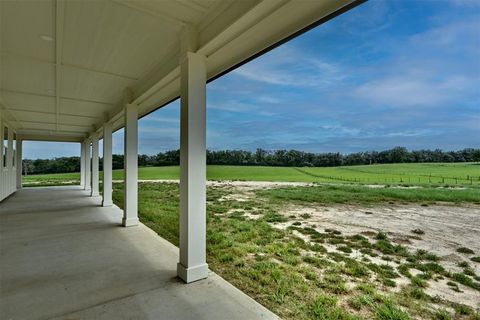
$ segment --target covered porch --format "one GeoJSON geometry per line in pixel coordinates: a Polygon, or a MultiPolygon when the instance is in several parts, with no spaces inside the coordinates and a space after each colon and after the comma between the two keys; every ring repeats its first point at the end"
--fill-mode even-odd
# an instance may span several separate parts
{"type": "Polygon", "coordinates": [[[187,286],[175,275],[178,258],[178,249],[142,224],[134,228],[120,228],[122,212],[117,206],[102,207],[100,197],[90,197],[90,193],[76,187],[59,187],[55,188],[27,188],[17,192],[0,206],[0,258],[2,262],[0,277],[1,298],[0,307],[2,319],[168,319],[225,319],[226,314],[231,319],[276,319],[275,315],[214,273],[209,271],[208,280],[195,282],[187,286]]]}
{"type": "Polygon", "coordinates": [[[227,0],[199,1],[82,1],[47,0],[43,1],[6,1],[0,3],[0,79],[0,127],[3,144],[0,153],[1,309],[0,318],[15,319],[64,317],[95,318],[124,318],[207,319],[234,318],[251,319],[274,316],[210,271],[206,259],[206,88],[208,83],[280,44],[357,6],[365,0],[280,1],[258,0],[234,1],[227,0]],[[179,249],[159,238],[138,221],[138,119],[167,104],[180,97],[180,180],[179,249]],[[22,141],[54,141],[81,144],[80,164],[81,186],[74,188],[49,188],[22,190],[22,141]],[[122,211],[112,204],[112,133],[124,127],[124,202],[122,211]],[[99,159],[103,162],[103,191],[99,182],[99,159]],[[103,138],[103,156],[98,148],[103,138]],[[185,287],[179,279],[192,284],[185,287]]]}

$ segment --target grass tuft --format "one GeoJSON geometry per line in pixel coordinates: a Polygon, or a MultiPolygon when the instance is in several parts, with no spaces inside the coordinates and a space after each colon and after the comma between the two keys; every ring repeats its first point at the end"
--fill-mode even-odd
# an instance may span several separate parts
{"type": "Polygon", "coordinates": [[[480,263],[480,256],[474,256],[476,257],[472,257],[471,260],[472,261],[479,263],[480,263]]]}
{"type": "Polygon", "coordinates": [[[472,249],[465,247],[460,247],[455,250],[459,253],[466,254],[474,254],[474,251],[472,249]]]}
{"type": "Polygon", "coordinates": [[[410,318],[408,314],[404,311],[395,306],[391,303],[387,303],[376,308],[376,316],[377,320],[409,320],[410,318]]]}

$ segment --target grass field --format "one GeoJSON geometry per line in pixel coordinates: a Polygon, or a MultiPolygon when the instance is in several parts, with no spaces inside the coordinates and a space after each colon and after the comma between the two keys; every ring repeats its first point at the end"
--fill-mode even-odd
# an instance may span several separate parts
{"type": "MultiPolygon", "coordinates": [[[[448,283],[447,290],[457,293],[480,291],[480,278],[475,271],[479,262],[478,252],[469,251],[459,268],[445,267],[449,263],[444,258],[426,250],[414,249],[398,242],[398,232],[391,234],[386,231],[354,233],[348,234],[309,221],[311,214],[299,213],[289,209],[292,205],[297,208],[303,204],[327,209],[325,205],[335,206],[343,202],[358,204],[356,211],[363,211],[363,205],[377,205],[418,201],[399,197],[395,193],[378,196],[378,188],[343,186],[293,187],[244,190],[224,185],[209,187],[207,193],[207,260],[210,268],[284,319],[349,320],[372,319],[383,320],[434,319],[457,319],[480,320],[480,313],[463,302],[453,302],[428,293],[428,288],[439,282],[448,283]],[[345,195],[345,188],[356,188],[345,195]],[[361,193],[364,189],[373,191],[367,194],[361,193]]],[[[141,221],[161,236],[178,246],[179,189],[177,183],[157,183],[145,182],[139,184],[139,213],[141,221]]],[[[117,182],[114,186],[114,202],[122,208],[123,202],[123,184],[117,182]]],[[[419,241],[425,231],[418,229],[402,241],[419,241]]],[[[398,189],[403,195],[411,190],[398,189]]]]}
{"type": "MultiPolygon", "coordinates": [[[[271,167],[247,166],[207,166],[207,179],[213,180],[275,181],[298,182],[339,183],[371,184],[406,185],[440,185],[463,186],[480,186],[480,163],[471,163],[447,164],[441,163],[427,164],[395,164],[317,168],[271,167]]],[[[67,174],[32,175],[23,178],[24,185],[47,185],[67,183],[75,184],[79,182],[79,173],[69,173],[67,174]]],[[[139,167],[139,179],[144,180],[170,180],[179,178],[179,169],[177,165],[170,167],[139,167]]],[[[114,180],[121,180],[123,176],[123,170],[114,170],[113,176],[114,180]]]]}
{"type": "MultiPolygon", "coordinates": [[[[447,320],[451,319],[480,320],[480,253],[479,238],[474,231],[480,214],[480,165],[476,163],[461,164],[405,164],[318,168],[207,166],[208,180],[274,181],[319,183],[314,185],[286,186],[248,183],[239,188],[232,183],[210,185],[207,190],[207,261],[211,269],[284,319],[349,320],[362,319],[391,320],[430,319],[447,320]],[[334,219],[343,215],[347,223],[334,219]],[[439,288],[446,294],[446,298],[438,295],[439,288]],[[431,251],[440,248],[444,251],[431,251]]],[[[176,183],[139,182],[138,206],[140,220],[162,237],[178,246],[179,187],[176,183]]],[[[64,184],[79,184],[79,173],[68,174],[24,176],[23,185],[38,186],[64,184]]],[[[179,176],[179,167],[139,167],[139,180],[176,180],[179,176]]],[[[118,182],[113,185],[113,200],[118,207],[123,207],[123,183],[118,182]]],[[[122,181],[123,170],[115,170],[113,180],[122,181]]]]}

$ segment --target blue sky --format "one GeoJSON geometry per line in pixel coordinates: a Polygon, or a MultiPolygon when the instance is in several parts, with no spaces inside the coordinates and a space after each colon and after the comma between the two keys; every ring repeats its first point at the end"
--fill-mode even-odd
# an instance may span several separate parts
{"type": "MultiPolygon", "coordinates": [[[[368,150],[382,150],[402,145],[410,149],[435,148],[455,150],[467,147],[480,147],[480,2],[475,0],[442,0],[436,1],[406,0],[371,0],[361,6],[298,37],[209,84],[207,88],[207,148],[212,149],[295,149],[316,152],[338,152],[345,153],[368,150]]],[[[179,102],[175,101],[139,121],[139,152],[151,154],[179,147],[179,102]]],[[[25,147],[25,158],[49,157],[79,154],[79,145],[26,142],[25,147]]],[[[123,153],[123,131],[114,133],[114,153],[123,153]]]]}

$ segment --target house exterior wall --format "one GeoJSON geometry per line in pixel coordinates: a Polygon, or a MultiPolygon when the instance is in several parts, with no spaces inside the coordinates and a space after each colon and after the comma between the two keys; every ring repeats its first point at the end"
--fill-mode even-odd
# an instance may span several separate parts
{"type": "Polygon", "coordinates": [[[17,164],[14,160],[15,155],[13,151],[14,147],[13,139],[15,131],[15,128],[7,121],[2,113],[0,113],[1,146],[0,157],[0,202],[16,191],[16,168],[17,164]],[[8,128],[8,135],[4,136],[5,128],[8,128]]]}

